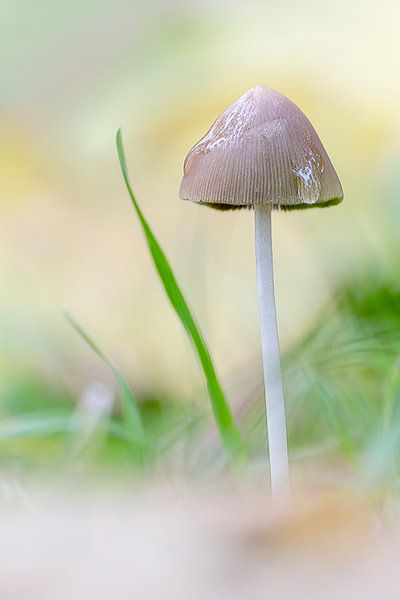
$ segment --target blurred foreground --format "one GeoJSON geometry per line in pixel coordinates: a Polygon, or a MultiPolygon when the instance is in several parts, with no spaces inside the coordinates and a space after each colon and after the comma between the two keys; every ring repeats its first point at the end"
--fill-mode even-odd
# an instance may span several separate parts
{"type": "Polygon", "coordinates": [[[397,516],[382,522],[365,503],[350,495],[334,494],[293,498],[293,508],[273,512],[264,493],[233,489],[216,492],[195,490],[176,485],[173,493],[160,487],[138,493],[126,490],[114,496],[99,489],[88,494],[67,492],[55,495],[35,494],[14,500],[12,507],[3,507],[1,519],[0,558],[1,566],[0,593],[2,598],[39,600],[93,598],[98,600],[144,598],[148,600],[216,600],[221,598],[263,600],[267,598],[281,599],[374,600],[379,597],[389,600],[397,600],[400,581],[397,558],[400,547],[400,529],[397,516]]]}

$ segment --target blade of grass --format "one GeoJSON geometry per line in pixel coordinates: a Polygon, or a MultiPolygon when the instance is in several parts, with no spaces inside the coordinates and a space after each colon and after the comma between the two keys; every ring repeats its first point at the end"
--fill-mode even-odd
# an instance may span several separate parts
{"type": "Polygon", "coordinates": [[[131,441],[138,443],[142,446],[144,442],[144,431],[141,417],[137,401],[129,385],[123,376],[82,327],[69,314],[65,314],[66,318],[69,323],[76,332],[88,345],[96,354],[110,369],[117,383],[121,398],[124,421],[128,430],[131,441]]]}
{"type": "Polygon", "coordinates": [[[117,130],[116,141],[119,160],[124,180],[134,208],[143,229],[148,246],[156,269],[169,299],[188,335],[195,349],[204,374],[213,411],[222,441],[228,453],[234,456],[244,455],[244,449],[241,437],[234,421],[221,386],[209,351],[205,341],[177,282],[171,267],[141,210],[132,189],[129,180],[122,140],[121,129],[117,130]]]}
{"type": "Polygon", "coordinates": [[[47,413],[40,411],[31,412],[8,417],[2,420],[0,424],[0,441],[6,440],[12,438],[30,438],[43,437],[70,432],[74,425],[71,411],[57,411],[55,410],[47,413]]]}

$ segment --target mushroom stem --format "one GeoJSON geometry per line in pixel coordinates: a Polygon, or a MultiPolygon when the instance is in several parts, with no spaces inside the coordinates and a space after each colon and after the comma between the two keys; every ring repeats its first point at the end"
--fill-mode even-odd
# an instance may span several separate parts
{"type": "Polygon", "coordinates": [[[273,500],[282,499],[283,496],[287,497],[289,492],[289,471],[285,413],[276,312],[274,289],[271,225],[271,206],[266,204],[255,204],[255,237],[257,278],[263,365],[268,437],[272,496],[273,500]]]}

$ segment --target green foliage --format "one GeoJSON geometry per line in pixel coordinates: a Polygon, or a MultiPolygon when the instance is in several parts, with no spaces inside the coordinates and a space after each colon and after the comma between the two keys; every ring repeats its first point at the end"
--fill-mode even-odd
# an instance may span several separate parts
{"type": "Polygon", "coordinates": [[[87,333],[70,315],[66,315],[67,320],[73,328],[95,353],[110,369],[114,377],[118,387],[120,395],[127,437],[135,444],[143,447],[144,441],[144,433],[142,421],[137,401],[131,388],[121,373],[87,333]]]}
{"type": "Polygon", "coordinates": [[[362,464],[361,471],[370,480],[378,477],[383,480],[389,475],[389,460],[383,470],[379,460],[371,460],[373,455],[378,457],[377,447],[385,454],[384,446],[390,447],[390,453],[400,456],[400,412],[397,408],[399,390],[398,367],[400,356],[400,301],[398,281],[395,270],[383,274],[380,279],[368,273],[343,283],[337,293],[332,305],[325,309],[305,337],[292,347],[285,359],[285,377],[289,415],[290,437],[292,447],[304,445],[323,446],[330,442],[330,450],[337,449],[357,470],[362,464]]]}
{"type": "MultiPolygon", "coordinates": [[[[394,246],[388,242],[385,260],[341,283],[328,306],[314,317],[313,324],[283,357],[285,397],[288,415],[290,456],[292,461],[313,457],[327,464],[344,465],[352,470],[365,486],[388,486],[400,493],[400,283],[400,271],[398,261],[398,234],[396,229],[394,246]]],[[[23,366],[9,365],[2,375],[0,393],[0,465],[11,472],[42,473],[43,469],[83,471],[142,472],[166,463],[190,474],[219,469],[221,465],[220,441],[210,439],[204,414],[190,397],[182,404],[161,395],[151,399],[136,396],[130,383],[81,326],[69,317],[70,324],[113,374],[122,410],[94,419],[78,397],[23,366]]],[[[118,153],[125,182],[161,283],[192,344],[204,374],[212,407],[223,444],[232,457],[243,455],[243,445],[216,372],[206,343],[175,278],[173,271],[140,208],[129,183],[121,136],[118,131],[117,140],[118,153]]],[[[240,428],[246,439],[246,451],[255,466],[259,456],[265,469],[266,446],[264,405],[261,374],[250,367],[257,361],[243,367],[243,381],[236,381],[246,393],[240,411],[240,428]]]]}
{"type": "MultiPolygon", "coordinates": [[[[292,460],[309,457],[343,462],[354,470],[366,486],[389,485],[400,492],[400,480],[398,466],[400,459],[400,372],[399,281],[396,270],[386,269],[377,279],[375,268],[373,276],[368,273],[342,283],[331,304],[324,309],[304,336],[283,356],[285,389],[288,413],[290,451],[292,460]]],[[[161,397],[149,399],[136,397],[130,385],[89,335],[70,319],[74,328],[96,354],[113,371],[121,401],[122,415],[106,415],[93,431],[89,427],[81,406],[66,392],[32,374],[19,371],[1,383],[0,460],[3,467],[15,465],[30,472],[36,468],[69,469],[109,469],[114,473],[138,467],[142,469],[170,460],[195,473],[199,468],[214,469],[217,462],[215,452],[210,452],[207,442],[207,457],[201,462],[205,452],[204,437],[205,421],[190,399],[183,405],[161,397]]],[[[246,433],[247,445],[252,459],[260,456],[265,461],[265,422],[263,398],[260,391],[258,399],[248,402],[248,411],[242,411],[241,427],[246,433]]],[[[249,390],[257,380],[261,391],[261,380],[253,375],[248,384],[249,390]]]]}
{"type": "Polygon", "coordinates": [[[51,411],[33,411],[29,413],[11,416],[0,421],[0,441],[15,438],[27,438],[44,437],[56,434],[64,434],[70,431],[72,427],[71,415],[70,411],[56,409],[51,411]]]}
{"type": "Polygon", "coordinates": [[[235,424],[221,385],[217,376],[211,356],[203,336],[192,314],[180,288],[170,265],[141,210],[132,189],[129,181],[122,141],[121,130],[118,130],[116,140],[119,159],[125,183],[134,208],[141,225],[156,269],[168,297],[192,343],[202,368],[207,384],[208,391],[214,415],[224,446],[231,456],[235,457],[244,455],[244,447],[239,433],[235,424]]]}
{"type": "MultiPolygon", "coordinates": [[[[184,438],[187,432],[191,430],[197,417],[195,409],[191,419],[184,421],[179,411],[177,416],[171,406],[166,407],[162,414],[154,415],[154,408],[162,406],[159,402],[153,403],[153,414],[149,420],[150,402],[139,403],[131,387],[122,374],[88,334],[70,315],[66,315],[68,321],[72,327],[111,371],[117,384],[122,410],[122,420],[111,417],[106,419],[107,423],[105,428],[110,436],[118,439],[122,445],[126,446],[128,451],[126,458],[127,462],[139,465],[142,469],[146,469],[154,463],[160,456],[165,455],[178,439],[184,438]]],[[[78,440],[78,445],[80,449],[86,445],[87,438],[94,437],[95,431],[90,432],[84,431],[85,444],[78,440]]],[[[79,415],[74,425],[71,429],[79,439],[80,434],[79,415]]],[[[72,454],[77,454],[75,449],[72,454]]],[[[76,446],[75,441],[72,446],[76,446]]]]}

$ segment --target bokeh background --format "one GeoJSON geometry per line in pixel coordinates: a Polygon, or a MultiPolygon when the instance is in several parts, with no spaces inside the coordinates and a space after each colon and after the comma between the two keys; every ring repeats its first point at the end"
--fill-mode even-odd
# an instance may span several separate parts
{"type": "MultiPolygon", "coordinates": [[[[335,336],[350,336],[354,353],[341,355],[340,365],[351,382],[360,376],[369,393],[370,425],[381,419],[384,394],[399,355],[398,329],[400,205],[398,196],[400,144],[400,43],[398,33],[400,6],[397,0],[276,1],[165,1],[75,0],[64,2],[2,0],[0,22],[0,201],[0,323],[1,409],[4,417],[79,399],[94,382],[113,388],[110,372],[65,321],[65,310],[77,319],[125,374],[139,398],[186,405],[193,401],[207,405],[200,372],[185,335],[157,279],[142,234],[123,185],[114,142],[117,126],[122,125],[130,175],[139,201],[172,264],[207,339],[232,405],[240,412],[243,402],[254,403],[262,420],[262,394],[252,212],[221,213],[177,200],[184,156],[224,108],[254,84],[276,88],[296,102],[314,123],[342,180],[346,200],[337,208],[273,214],[276,289],[282,348],[289,364],[286,384],[295,420],[305,418],[298,392],[305,382],[303,365],[290,374],[291,356],[302,359],[305,342],[322,330],[327,364],[337,359],[335,336]],[[372,351],[379,355],[380,380],[368,362],[372,351]],[[393,334],[388,347],[376,338],[376,332],[393,334]],[[364,314],[371,316],[366,327],[353,324],[364,314]]],[[[18,461],[22,445],[15,445],[3,454],[18,461]]],[[[344,424],[334,416],[324,433],[344,424]]],[[[364,393],[358,386],[357,410],[362,406],[364,393]]],[[[300,427],[302,442],[315,439],[300,427]]],[[[310,420],[320,417],[311,409],[310,420]]]]}

